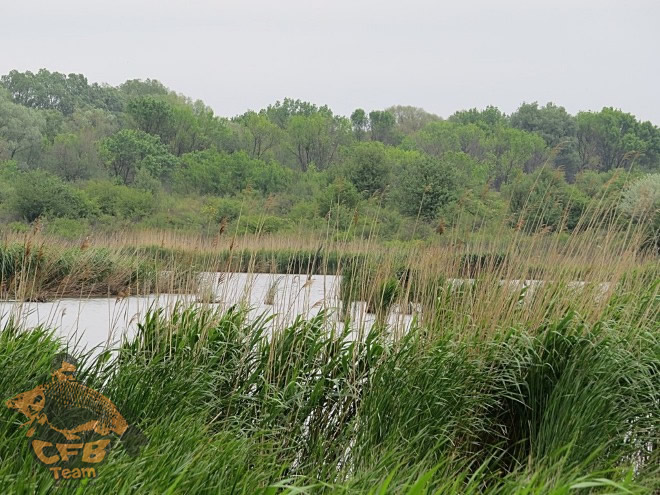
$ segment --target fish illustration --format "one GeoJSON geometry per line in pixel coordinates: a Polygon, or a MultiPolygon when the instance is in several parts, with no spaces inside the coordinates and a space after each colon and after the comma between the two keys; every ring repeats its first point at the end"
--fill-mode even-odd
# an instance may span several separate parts
{"type": "Polygon", "coordinates": [[[53,371],[49,381],[30,390],[17,395],[7,401],[6,405],[24,414],[29,420],[22,426],[29,426],[26,436],[33,437],[37,425],[46,425],[51,429],[61,434],[68,440],[78,440],[81,433],[92,432],[104,436],[112,432],[121,437],[130,430],[141,440],[147,440],[137,428],[132,428],[109,399],[97,391],[88,387],[77,381],[74,374],[76,369],[75,359],[64,357],[59,367],[53,371]],[[77,422],[73,427],[65,427],[54,423],[54,418],[77,422]]]}

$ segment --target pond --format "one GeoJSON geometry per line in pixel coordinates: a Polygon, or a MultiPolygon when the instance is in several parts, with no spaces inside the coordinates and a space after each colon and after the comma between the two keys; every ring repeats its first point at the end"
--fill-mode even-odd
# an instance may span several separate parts
{"type": "MultiPolygon", "coordinates": [[[[11,316],[26,328],[42,325],[54,329],[57,334],[86,348],[116,347],[123,336],[130,338],[149,309],[162,308],[166,311],[178,303],[189,304],[206,304],[224,310],[236,304],[243,304],[249,308],[251,320],[263,314],[273,316],[270,325],[278,329],[291,323],[298,315],[308,319],[325,309],[330,323],[339,323],[341,317],[339,295],[340,276],[330,275],[290,275],[259,273],[228,273],[205,272],[200,275],[199,290],[197,294],[164,294],[118,298],[68,298],[45,302],[0,302],[0,324],[4,324],[11,316]]],[[[397,330],[406,331],[419,309],[416,305],[403,312],[395,304],[388,316],[388,323],[397,330]]],[[[356,302],[351,305],[351,318],[354,328],[369,329],[375,321],[375,315],[367,312],[366,302],[356,302]]],[[[501,280],[501,284],[517,291],[526,286],[528,295],[545,282],[538,280],[501,280]]],[[[474,283],[474,279],[448,279],[452,285],[474,283]]],[[[598,284],[602,295],[609,289],[609,283],[598,284]]],[[[584,282],[575,281],[568,286],[581,287],[584,282]]]]}
{"type": "MultiPolygon", "coordinates": [[[[118,298],[68,298],[44,302],[22,302],[8,301],[0,302],[0,323],[4,324],[11,316],[26,328],[42,325],[56,330],[57,334],[88,349],[96,347],[115,347],[123,336],[131,337],[149,309],[162,308],[166,311],[178,303],[189,304],[206,304],[223,310],[240,303],[250,308],[250,318],[254,319],[261,314],[273,315],[271,325],[281,327],[291,323],[298,315],[308,319],[325,309],[331,322],[339,322],[340,315],[339,290],[340,277],[331,275],[284,275],[260,273],[202,273],[200,277],[200,289],[198,294],[164,294],[118,298]]],[[[366,302],[352,304],[351,313],[357,325],[368,329],[373,323],[375,316],[366,312],[366,302]]],[[[412,315],[399,313],[396,309],[390,313],[389,324],[407,327],[412,319],[412,315]]]]}

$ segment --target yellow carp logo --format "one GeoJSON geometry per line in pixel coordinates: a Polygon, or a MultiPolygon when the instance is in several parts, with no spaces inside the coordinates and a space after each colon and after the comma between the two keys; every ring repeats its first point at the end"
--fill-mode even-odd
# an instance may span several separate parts
{"type": "Polygon", "coordinates": [[[30,390],[17,395],[6,402],[7,407],[18,411],[27,417],[28,421],[22,425],[28,427],[26,435],[31,441],[32,450],[39,461],[49,467],[55,479],[77,479],[97,476],[96,468],[105,458],[109,451],[112,438],[107,438],[113,433],[121,439],[130,455],[136,455],[140,448],[147,440],[140,430],[130,426],[112,402],[99,392],[80,383],[75,377],[76,359],[66,354],[60,354],[54,360],[52,373],[49,381],[30,390]]]}

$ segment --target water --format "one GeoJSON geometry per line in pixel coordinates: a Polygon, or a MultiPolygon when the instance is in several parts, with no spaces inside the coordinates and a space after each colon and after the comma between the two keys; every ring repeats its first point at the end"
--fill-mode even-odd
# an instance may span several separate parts
{"type": "MultiPolygon", "coordinates": [[[[189,304],[204,304],[224,310],[236,304],[243,304],[250,308],[250,318],[254,319],[261,314],[272,315],[271,325],[278,327],[291,323],[298,315],[308,319],[325,309],[331,322],[339,322],[340,313],[339,292],[340,277],[331,275],[282,275],[259,273],[202,273],[200,277],[200,294],[165,294],[128,297],[121,299],[108,298],[62,299],[49,302],[0,302],[0,324],[4,324],[11,316],[26,328],[42,325],[55,330],[57,334],[68,340],[72,339],[86,349],[108,347],[115,347],[123,337],[129,338],[134,335],[138,324],[149,309],[162,308],[167,312],[178,303],[189,304]]],[[[366,303],[353,303],[351,310],[352,318],[368,329],[376,317],[366,312],[366,303]]],[[[389,324],[407,327],[413,316],[393,311],[389,319],[389,324]]]]}
{"type": "MultiPolygon", "coordinates": [[[[57,334],[68,340],[72,339],[85,348],[115,347],[124,336],[130,339],[149,308],[162,308],[166,311],[171,310],[176,303],[190,304],[194,303],[207,304],[223,310],[240,303],[251,308],[250,319],[262,314],[273,315],[271,324],[278,328],[291,322],[299,315],[309,319],[323,309],[328,313],[330,322],[339,322],[340,314],[339,289],[340,277],[332,275],[284,275],[260,273],[201,273],[199,294],[162,294],[119,299],[109,298],[62,299],[44,303],[30,302],[0,302],[0,325],[12,316],[27,329],[42,324],[55,330],[57,334]]],[[[355,302],[351,308],[351,315],[357,326],[367,329],[374,323],[375,316],[366,312],[366,302],[355,302]]],[[[414,315],[418,314],[419,308],[413,308],[412,313],[404,312],[394,307],[388,318],[388,324],[404,331],[408,328],[414,315]]],[[[517,290],[527,285],[530,293],[543,282],[536,280],[512,280],[500,282],[517,290]]],[[[473,279],[452,279],[452,284],[473,283],[473,279]]],[[[609,284],[600,284],[604,293],[609,288],[609,284]]],[[[584,282],[572,282],[579,287],[584,282]]]]}

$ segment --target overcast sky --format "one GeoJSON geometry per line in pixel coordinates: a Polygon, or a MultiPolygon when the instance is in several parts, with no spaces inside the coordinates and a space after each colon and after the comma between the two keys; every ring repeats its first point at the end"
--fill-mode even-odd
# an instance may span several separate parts
{"type": "Polygon", "coordinates": [[[445,117],[459,109],[496,105],[510,114],[522,101],[552,101],[566,107],[570,112],[614,106],[660,125],[660,0],[502,0],[320,0],[30,0],[20,1],[0,0],[0,74],[14,69],[34,71],[44,67],[54,71],[83,73],[91,80],[115,85],[132,78],[156,78],[175,91],[206,101],[219,115],[232,116],[249,109],[258,109],[287,96],[330,105],[337,113],[348,114],[357,106],[370,110],[398,104],[419,106],[445,117]]]}

